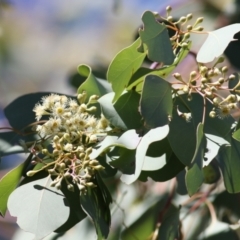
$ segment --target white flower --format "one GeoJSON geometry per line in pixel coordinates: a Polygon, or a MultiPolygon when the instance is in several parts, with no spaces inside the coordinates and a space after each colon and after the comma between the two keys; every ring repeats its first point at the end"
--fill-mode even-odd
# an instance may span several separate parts
{"type": "Polygon", "coordinates": [[[46,109],[51,109],[51,108],[54,104],[54,96],[52,93],[51,95],[43,97],[42,99],[43,105],[46,109]]]}
{"type": "Polygon", "coordinates": [[[73,99],[69,99],[68,104],[71,110],[76,110],[79,106],[77,102],[73,99]]]}
{"type": "Polygon", "coordinates": [[[224,105],[220,106],[217,110],[218,116],[221,120],[222,119],[230,115],[231,110],[229,106],[227,105],[224,105]]]}
{"type": "Polygon", "coordinates": [[[61,119],[59,118],[51,118],[48,120],[49,121],[45,123],[46,127],[52,130],[52,132],[54,132],[58,131],[58,130],[61,126],[61,119]]]}
{"type": "Polygon", "coordinates": [[[63,116],[65,112],[65,109],[63,105],[57,104],[60,102],[57,102],[53,108],[53,115],[57,117],[63,116]]]}
{"type": "Polygon", "coordinates": [[[48,112],[46,112],[45,107],[39,104],[36,104],[33,110],[34,111],[36,116],[36,120],[39,121],[43,115],[48,114],[48,112]]]}
{"type": "Polygon", "coordinates": [[[45,124],[43,125],[42,125],[40,130],[38,132],[41,137],[45,137],[51,135],[52,133],[51,129],[49,129],[45,124]]]}
{"type": "Polygon", "coordinates": [[[98,122],[96,118],[94,116],[90,116],[86,119],[87,123],[87,126],[93,128],[95,128],[96,127],[98,122]]]}
{"type": "Polygon", "coordinates": [[[70,112],[65,112],[63,115],[64,118],[68,119],[72,117],[72,113],[70,112]]]}
{"type": "Polygon", "coordinates": [[[70,152],[73,150],[73,145],[69,143],[68,143],[64,146],[64,150],[70,152]]]}
{"type": "Polygon", "coordinates": [[[68,99],[65,95],[61,95],[60,98],[60,100],[59,100],[61,104],[66,105],[67,101],[68,103],[68,99]]]}

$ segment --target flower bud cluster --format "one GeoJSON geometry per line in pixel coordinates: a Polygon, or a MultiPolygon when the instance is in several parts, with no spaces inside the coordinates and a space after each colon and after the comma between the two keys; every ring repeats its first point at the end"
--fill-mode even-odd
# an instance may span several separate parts
{"type": "Polygon", "coordinates": [[[90,155],[92,151],[92,146],[99,141],[99,133],[102,136],[109,128],[109,123],[103,115],[101,119],[97,119],[91,114],[96,110],[94,106],[88,106],[91,104],[96,102],[97,96],[91,96],[87,104],[84,103],[86,99],[86,93],[82,93],[77,96],[77,101],[62,95],[52,94],[43,98],[41,104],[37,104],[33,110],[36,114],[36,119],[39,121],[44,115],[48,116],[48,120],[43,123],[36,126],[36,130],[40,138],[38,146],[38,151],[36,152],[44,155],[43,159],[35,158],[36,163],[40,162],[45,165],[39,170],[33,170],[28,172],[27,175],[31,176],[44,169],[51,175],[53,180],[52,185],[60,190],[62,181],[65,180],[70,191],[74,190],[73,184],[77,186],[82,194],[87,191],[87,187],[95,187],[92,181],[94,178],[96,172],[105,168],[95,159],[91,159],[90,155]],[[44,161],[48,159],[48,163],[44,161]]]}
{"type": "Polygon", "coordinates": [[[235,79],[235,75],[230,75],[228,78],[226,75],[228,68],[227,66],[217,67],[218,64],[224,61],[224,57],[220,57],[215,63],[212,68],[210,68],[204,65],[200,65],[198,71],[192,71],[189,75],[189,79],[184,79],[180,73],[174,73],[173,77],[178,80],[177,85],[179,82],[183,86],[176,90],[181,94],[188,94],[188,100],[191,101],[192,97],[191,98],[192,93],[198,93],[212,103],[213,107],[212,111],[208,115],[213,118],[216,117],[222,118],[232,113],[231,111],[239,108],[240,97],[238,96],[240,83],[237,84],[233,89],[229,89],[226,85],[227,82],[235,79]],[[218,94],[219,90],[224,90],[231,91],[231,94],[224,98],[224,97],[218,94]]]}

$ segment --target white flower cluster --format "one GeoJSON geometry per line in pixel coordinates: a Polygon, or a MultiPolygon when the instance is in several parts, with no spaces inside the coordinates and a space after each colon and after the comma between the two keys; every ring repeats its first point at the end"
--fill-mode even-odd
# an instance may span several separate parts
{"type": "Polygon", "coordinates": [[[36,114],[36,118],[39,123],[36,127],[36,130],[40,138],[39,142],[41,146],[38,145],[36,149],[41,149],[41,153],[45,155],[44,159],[39,159],[36,163],[40,162],[45,165],[39,170],[33,170],[28,172],[27,175],[30,176],[41,170],[46,169],[54,178],[52,185],[60,189],[62,180],[66,180],[69,190],[74,190],[72,183],[78,186],[81,192],[86,191],[86,187],[91,187],[95,186],[91,181],[94,176],[94,172],[98,170],[104,169],[97,160],[90,159],[89,156],[92,151],[92,145],[98,142],[98,135],[107,131],[109,124],[107,120],[103,116],[98,120],[90,113],[96,110],[96,107],[89,105],[97,101],[97,96],[95,95],[91,96],[87,104],[84,103],[86,98],[86,92],[78,95],[77,100],[72,99],[62,95],[52,94],[43,98],[41,104],[39,103],[35,106],[33,110],[36,114]],[[42,116],[48,116],[48,120],[42,120],[42,116]],[[46,141],[49,145],[46,147],[46,141]]]}

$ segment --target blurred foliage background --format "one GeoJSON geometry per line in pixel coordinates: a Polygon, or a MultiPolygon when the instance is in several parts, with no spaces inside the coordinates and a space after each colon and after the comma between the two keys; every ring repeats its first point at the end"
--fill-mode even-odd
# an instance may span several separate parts
{"type": "MultiPolygon", "coordinates": [[[[0,127],[8,125],[3,115],[2,109],[17,97],[27,93],[40,91],[57,92],[67,94],[76,94],[76,89],[70,84],[72,77],[76,74],[78,64],[88,64],[104,78],[107,66],[118,51],[132,43],[141,23],[141,15],[146,10],[157,11],[161,14],[165,14],[165,7],[170,4],[173,8],[173,16],[178,17],[184,14],[193,13],[194,17],[205,16],[204,27],[209,30],[229,24],[229,20],[238,10],[237,1],[231,0],[196,0],[192,1],[184,0],[170,0],[166,1],[148,0],[100,0],[96,1],[80,0],[63,1],[53,0],[0,0],[0,127]]],[[[130,186],[119,184],[118,178],[109,180],[108,185],[115,194],[115,203],[112,210],[113,216],[112,233],[108,239],[118,239],[120,228],[124,229],[132,222],[143,214],[147,207],[156,204],[156,198],[163,197],[171,188],[171,181],[166,183],[155,183],[151,182],[143,183],[139,182],[130,186]]],[[[23,240],[32,239],[29,235],[18,230],[14,219],[7,215],[5,219],[0,218],[0,240],[23,240]]],[[[83,221],[63,236],[53,235],[46,239],[77,239],[94,239],[94,231],[89,230],[89,221],[83,221]]],[[[21,160],[21,155],[13,159],[3,159],[0,169],[0,177],[21,160]]],[[[193,47],[196,51],[203,40],[196,38],[193,47]]],[[[135,227],[149,229],[149,226],[143,226],[141,219],[135,227]]],[[[186,64],[182,67],[188,71],[195,70],[188,68],[194,65],[186,64]]],[[[141,238],[128,238],[126,234],[124,239],[143,239],[141,238]]],[[[235,64],[232,69],[239,68],[235,64]]]]}

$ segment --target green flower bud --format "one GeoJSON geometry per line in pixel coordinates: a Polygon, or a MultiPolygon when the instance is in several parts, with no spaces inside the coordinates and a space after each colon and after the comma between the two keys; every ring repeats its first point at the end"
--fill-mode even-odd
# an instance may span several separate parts
{"type": "Polygon", "coordinates": [[[166,9],[167,12],[171,12],[172,11],[172,7],[171,6],[167,6],[166,9]]]}
{"type": "Polygon", "coordinates": [[[59,190],[61,189],[61,181],[59,181],[56,185],[55,187],[59,190]]]}
{"type": "Polygon", "coordinates": [[[193,29],[192,25],[188,25],[187,28],[188,31],[191,31],[193,29]]]}
{"type": "Polygon", "coordinates": [[[218,82],[220,85],[224,83],[225,81],[225,79],[224,78],[220,78],[219,77],[218,82]]]}
{"type": "Polygon", "coordinates": [[[215,111],[211,111],[209,114],[209,115],[211,118],[215,118],[216,116],[216,112],[215,111]]]}
{"type": "Polygon", "coordinates": [[[205,29],[201,26],[198,27],[193,30],[198,31],[203,31],[205,29]]]}
{"type": "Polygon", "coordinates": [[[96,160],[90,160],[89,164],[92,165],[96,165],[100,163],[96,160]]]}
{"type": "Polygon", "coordinates": [[[52,175],[58,175],[58,173],[54,170],[56,169],[48,169],[49,174],[52,175]]]}
{"type": "Polygon", "coordinates": [[[86,185],[86,186],[92,188],[97,186],[95,184],[91,182],[87,182],[86,185]]]}
{"type": "Polygon", "coordinates": [[[86,151],[87,156],[88,155],[92,153],[92,147],[89,147],[86,151]]]}
{"type": "Polygon", "coordinates": [[[103,166],[99,165],[95,166],[92,167],[96,170],[104,170],[105,168],[103,166]]]}
{"type": "Polygon", "coordinates": [[[67,186],[68,190],[74,192],[74,186],[72,184],[68,184],[67,186]]]}
{"type": "Polygon", "coordinates": [[[203,74],[207,73],[208,69],[206,66],[201,66],[200,69],[199,69],[201,74],[203,74]]]}
{"type": "Polygon", "coordinates": [[[185,23],[187,19],[186,17],[182,16],[181,18],[180,16],[179,22],[181,23],[185,23]]]}
{"type": "Polygon", "coordinates": [[[39,171],[30,170],[32,171],[28,171],[26,175],[29,177],[30,177],[37,173],[39,171]]]}
{"type": "Polygon", "coordinates": [[[186,20],[191,20],[193,16],[191,12],[190,14],[187,14],[186,18],[188,19],[186,20]]]}
{"type": "Polygon", "coordinates": [[[172,16],[168,16],[167,19],[168,22],[173,22],[173,17],[172,16]]]}
{"type": "Polygon", "coordinates": [[[228,71],[228,67],[227,66],[223,66],[225,67],[222,67],[221,71],[224,73],[226,73],[228,71]]]}

